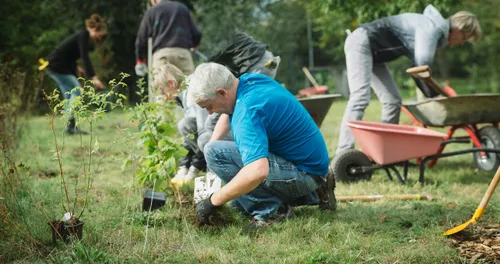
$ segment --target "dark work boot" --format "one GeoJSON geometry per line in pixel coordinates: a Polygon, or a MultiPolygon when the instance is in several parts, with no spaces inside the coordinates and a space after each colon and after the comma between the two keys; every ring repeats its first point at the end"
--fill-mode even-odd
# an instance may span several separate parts
{"type": "Polygon", "coordinates": [[[333,173],[329,171],[328,175],[327,176],[326,182],[322,182],[316,191],[318,195],[320,201],[319,202],[319,208],[323,210],[326,210],[335,211],[337,206],[336,205],[336,200],[334,191],[335,189],[335,179],[333,173]]]}
{"type": "Polygon", "coordinates": [[[79,129],[76,125],[76,121],[74,117],[72,115],[68,120],[68,124],[65,130],[65,133],[68,134],[88,134],[88,132],[84,130],[79,129]]]}

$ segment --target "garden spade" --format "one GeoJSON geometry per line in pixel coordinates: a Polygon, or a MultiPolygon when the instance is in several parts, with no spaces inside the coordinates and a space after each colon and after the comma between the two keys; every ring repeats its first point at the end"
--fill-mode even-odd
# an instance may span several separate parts
{"type": "Polygon", "coordinates": [[[423,80],[426,83],[437,92],[442,95],[446,97],[450,97],[450,93],[447,91],[439,84],[432,78],[432,73],[430,67],[427,65],[422,65],[424,66],[419,66],[410,68],[405,71],[413,77],[417,79],[423,80]]]}
{"type": "Polygon", "coordinates": [[[459,232],[466,228],[466,227],[472,223],[475,224],[479,218],[483,215],[485,209],[489,201],[497,186],[500,179],[500,167],[499,167],[487,190],[482,199],[479,205],[470,220],[466,222],[443,233],[445,236],[454,234],[459,232]]]}

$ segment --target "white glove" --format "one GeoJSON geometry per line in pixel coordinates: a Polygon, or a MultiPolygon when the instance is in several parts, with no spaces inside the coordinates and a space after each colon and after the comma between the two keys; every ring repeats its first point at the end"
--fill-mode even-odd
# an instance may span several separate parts
{"type": "Polygon", "coordinates": [[[144,63],[137,63],[135,66],[135,72],[137,76],[144,77],[147,73],[147,65],[144,63]]]}

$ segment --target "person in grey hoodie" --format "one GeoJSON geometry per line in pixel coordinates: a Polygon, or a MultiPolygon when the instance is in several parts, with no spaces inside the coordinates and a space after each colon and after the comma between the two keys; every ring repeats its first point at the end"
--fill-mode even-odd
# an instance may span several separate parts
{"type": "MultiPolygon", "coordinates": [[[[437,48],[462,45],[467,41],[474,43],[480,39],[482,34],[479,23],[475,15],[466,11],[459,11],[447,19],[443,18],[439,11],[433,5],[428,5],[422,14],[414,13],[407,13],[378,19],[369,23],[362,24],[347,37],[344,48],[345,53],[348,82],[350,94],[341,125],[336,156],[344,150],[354,148],[355,140],[345,121],[359,120],[363,118],[364,112],[370,101],[370,86],[374,91],[382,105],[382,122],[395,124],[399,123],[400,108],[402,100],[396,84],[390,73],[386,63],[394,60],[401,56],[405,56],[412,60],[414,66],[431,65],[437,48]]],[[[415,79],[418,87],[426,97],[430,98],[439,95],[434,90],[421,81],[415,79]]]]}

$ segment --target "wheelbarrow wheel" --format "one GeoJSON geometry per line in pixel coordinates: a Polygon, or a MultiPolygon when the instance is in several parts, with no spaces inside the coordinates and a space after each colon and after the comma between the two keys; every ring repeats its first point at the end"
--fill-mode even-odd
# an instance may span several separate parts
{"type": "MultiPolygon", "coordinates": [[[[500,149],[500,130],[495,127],[491,126],[487,126],[480,129],[478,133],[478,137],[480,141],[483,148],[489,148],[500,149]]],[[[500,155],[493,153],[486,153],[486,157],[482,158],[480,152],[474,152],[474,158],[476,165],[479,170],[488,171],[496,171],[500,164],[500,155]]]]}
{"type": "Polygon", "coordinates": [[[370,166],[373,164],[370,160],[363,152],[353,149],[348,149],[338,154],[332,161],[330,166],[333,173],[336,179],[341,182],[352,183],[364,180],[370,180],[373,172],[368,172],[355,174],[351,173],[351,169],[354,168],[364,166],[370,166]]]}

